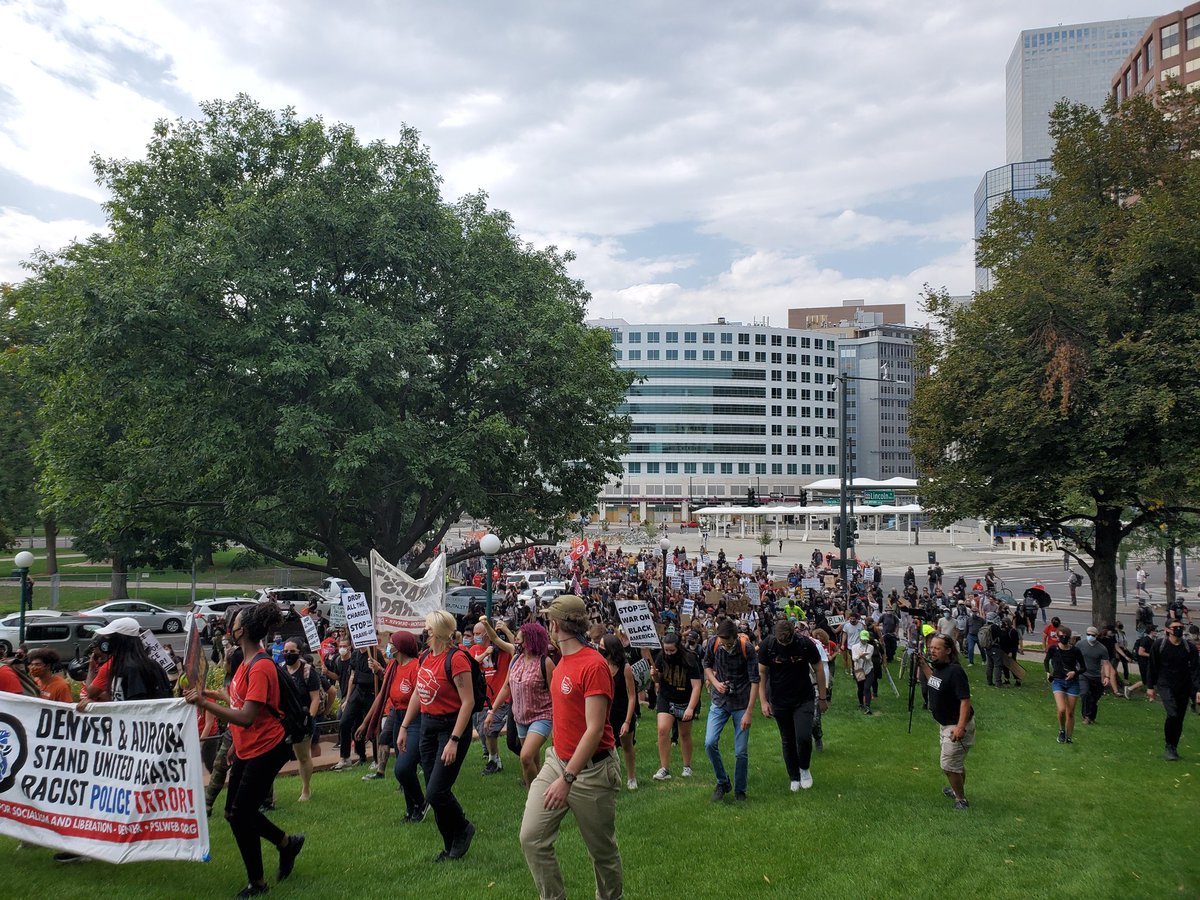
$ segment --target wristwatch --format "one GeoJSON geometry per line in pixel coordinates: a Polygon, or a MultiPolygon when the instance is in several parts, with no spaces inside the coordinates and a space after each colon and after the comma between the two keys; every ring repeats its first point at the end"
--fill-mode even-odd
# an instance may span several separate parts
{"type": "Polygon", "coordinates": [[[563,776],[562,776],[564,780],[568,785],[572,785],[577,779],[576,775],[568,771],[564,770],[563,776]]]}
{"type": "Polygon", "coordinates": [[[460,743],[461,737],[453,734],[448,737],[450,741],[456,743],[460,743]]]}

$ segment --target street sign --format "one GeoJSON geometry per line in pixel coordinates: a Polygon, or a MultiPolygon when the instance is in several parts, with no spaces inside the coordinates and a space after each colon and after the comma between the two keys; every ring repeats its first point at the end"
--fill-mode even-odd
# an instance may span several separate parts
{"type": "Polygon", "coordinates": [[[827,506],[836,506],[840,505],[840,498],[835,496],[836,497],[827,497],[823,498],[823,504],[827,506]]]}
{"type": "Polygon", "coordinates": [[[896,494],[894,490],[879,489],[877,490],[863,490],[863,499],[865,504],[875,506],[887,504],[894,504],[896,499],[896,494]]]}
{"type": "Polygon", "coordinates": [[[780,492],[771,492],[768,497],[772,500],[782,500],[784,495],[780,492]]]}

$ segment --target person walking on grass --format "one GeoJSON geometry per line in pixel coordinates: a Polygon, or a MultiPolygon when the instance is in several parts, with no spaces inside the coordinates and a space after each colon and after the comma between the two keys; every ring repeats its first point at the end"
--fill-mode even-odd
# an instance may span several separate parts
{"type": "Polygon", "coordinates": [[[749,731],[752,723],[752,709],[758,694],[759,676],[757,655],[753,644],[747,635],[739,634],[732,620],[724,619],[718,625],[716,635],[705,644],[702,661],[704,676],[710,687],[711,701],[708,715],[704,748],[716,775],[717,784],[712,796],[713,802],[720,802],[731,790],[739,802],[747,799],[749,731]],[[732,719],[734,723],[735,763],[734,783],[730,783],[720,752],[719,743],[724,727],[732,719]]]}
{"type": "Polygon", "coordinates": [[[968,679],[959,662],[956,645],[947,635],[935,634],[928,643],[929,658],[919,654],[918,661],[927,681],[930,713],[940,727],[940,766],[949,784],[942,792],[955,800],[955,810],[965,810],[970,807],[965,794],[966,771],[964,758],[975,742],[975,726],[968,679]]]}
{"type": "Polygon", "coordinates": [[[623,869],[615,832],[616,806],[621,777],[609,714],[615,691],[609,663],[584,641],[589,622],[583,598],[560,594],[547,608],[550,636],[563,654],[554,671],[551,685],[553,732],[553,747],[547,751],[546,760],[528,793],[520,828],[520,844],[540,898],[565,898],[566,892],[554,847],[562,821],[569,810],[574,815],[581,837],[594,867],[597,900],[619,900],[623,895],[623,869]]]}
{"type": "Polygon", "coordinates": [[[828,710],[826,670],[816,642],[803,634],[797,634],[792,623],[781,619],[775,623],[773,635],[764,641],[758,656],[761,711],[766,718],[774,718],[779,730],[783,756],[792,792],[811,788],[813,784],[810,768],[813,749],[813,735],[816,712],[828,710]],[[815,693],[812,678],[812,671],[816,671],[817,683],[815,693]]]}
{"type": "MultiPolygon", "coordinates": [[[[496,694],[496,706],[509,708],[515,724],[519,743],[523,786],[529,787],[541,767],[541,748],[550,737],[552,730],[552,702],[549,690],[555,664],[550,655],[549,635],[541,624],[529,621],[519,628],[513,642],[513,656],[505,681],[496,694]]],[[[495,713],[489,708],[484,722],[485,730],[490,729],[495,713]]]]}
{"type": "MultiPolygon", "coordinates": [[[[315,722],[321,706],[321,694],[319,678],[311,665],[302,659],[298,643],[295,639],[284,642],[283,661],[299,692],[306,699],[309,712],[313,719],[315,732],[315,722]]],[[[312,735],[303,740],[293,742],[291,746],[297,762],[302,788],[299,801],[308,801],[311,797],[311,778],[314,767],[312,759],[312,735]]]]}
{"type": "Polygon", "coordinates": [[[278,772],[291,755],[277,711],[281,710],[280,670],[262,644],[266,636],[282,624],[282,614],[275,603],[264,603],[240,608],[233,619],[231,634],[242,650],[243,660],[229,685],[229,708],[217,705],[205,693],[189,687],[184,699],[229,724],[233,743],[233,754],[229,769],[225,813],[248,875],[248,884],[236,897],[246,898],[265,894],[269,889],[264,877],[261,843],[264,839],[279,849],[278,881],[288,878],[306,839],[303,834],[288,834],[269,820],[259,809],[270,794],[278,772]]]}
{"type": "Polygon", "coordinates": [[[1057,743],[1073,744],[1073,735],[1075,711],[1081,692],[1079,676],[1084,669],[1084,663],[1077,648],[1071,645],[1071,628],[1059,624],[1054,636],[1054,640],[1047,649],[1044,664],[1055,701],[1059,728],[1057,743]]]}
{"type": "Polygon", "coordinates": [[[1076,648],[1084,662],[1084,670],[1081,674],[1081,683],[1083,710],[1083,720],[1086,725],[1095,724],[1098,714],[1099,702],[1106,686],[1111,683],[1112,662],[1109,650],[1099,639],[1099,630],[1094,626],[1089,626],[1086,630],[1084,641],[1078,644],[1076,648]]]}
{"type": "MultiPolygon", "coordinates": [[[[388,665],[383,677],[382,687],[364,723],[358,730],[364,733],[378,729],[383,744],[389,737],[394,751],[399,743],[399,737],[410,703],[414,703],[418,666],[418,644],[415,636],[407,632],[394,632],[388,639],[388,665]]],[[[406,730],[405,751],[396,753],[393,773],[405,798],[406,813],[402,821],[406,824],[418,823],[424,819],[428,809],[418,776],[418,768],[420,761],[421,715],[418,711],[406,730]]]]}
{"type": "Polygon", "coordinates": [[[699,708],[702,672],[696,657],[682,647],[677,633],[669,632],[662,637],[662,647],[651,669],[651,676],[657,687],[657,743],[660,767],[653,777],[657,781],[670,780],[669,760],[673,726],[677,724],[683,764],[681,777],[692,777],[693,740],[692,735],[694,717],[699,708]]]}
{"type": "Polygon", "coordinates": [[[1153,643],[1150,650],[1146,682],[1148,700],[1161,699],[1166,715],[1164,724],[1165,760],[1179,761],[1178,747],[1189,702],[1200,704],[1200,661],[1195,643],[1184,640],[1184,623],[1173,621],[1168,623],[1166,637],[1153,643]]]}
{"type": "Polygon", "coordinates": [[[635,732],[637,721],[638,695],[632,668],[629,664],[625,649],[616,635],[609,634],[604,636],[602,643],[602,654],[608,663],[614,683],[614,697],[610,712],[610,723],[616,739],[620,744],[625,757],[625,769],[628,789],[637,790],[636,771],[635,732]]]}

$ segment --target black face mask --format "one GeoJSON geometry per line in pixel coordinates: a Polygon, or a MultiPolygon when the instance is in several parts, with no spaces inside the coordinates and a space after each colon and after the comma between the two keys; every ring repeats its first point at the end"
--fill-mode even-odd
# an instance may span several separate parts
{"type": "Polygon", "coordinates": [[[289,665],[294,664],[299,661],[300,655],[298,652],[293,653],[289,652],[284,654],[284,659],[289,665]]]}

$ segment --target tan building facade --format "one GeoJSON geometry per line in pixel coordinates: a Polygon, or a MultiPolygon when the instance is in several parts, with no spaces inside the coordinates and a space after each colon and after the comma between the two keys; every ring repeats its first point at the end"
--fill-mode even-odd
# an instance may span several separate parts
{"type": "Polygon", "coordinates": [[[1181,9],[1156,18],[1148,27],[1141,38],[1112,77],[1111,94],[1119,103],[1140,93],[1152,95],[1163,89],[1170,80],[1176,80],[1190,90],[1200,90],[1200,1],[1181,9]]]}
{"type": "Polygon", "coordinates": [[[846,300],[839,306],[788,309],[788,329],[817,329],[853,326],[858,313],[877,313],[883,315],[882,324],[891,325],[903,325],[906,321],[906,311],[904,303],[888,304],[869,304],[862,300],[846,300]]]}

